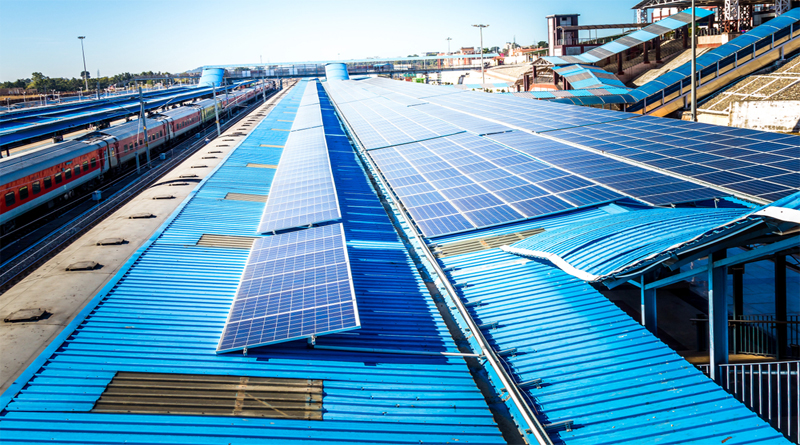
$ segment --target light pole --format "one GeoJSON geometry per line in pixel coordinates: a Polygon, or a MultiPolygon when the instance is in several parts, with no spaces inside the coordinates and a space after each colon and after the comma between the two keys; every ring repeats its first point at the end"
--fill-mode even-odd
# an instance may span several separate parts
{"type": "MultiPolygon", "coordinates": [[[[450,56],[450,41],[453,39],[449,37],[447,38],[446,38],[448,46],[447,55],[448,56],[450,56]]],[[[450,61],[452,62],[452,58],[450,61]]]]}
{"type": "Polygon", "coordinates": [[[86,69],[85,56],[83,40],[85,39],[85,36],[78,36],[78,38],[81,42],[82,54],[84,70],[83,69],[82,77],[84,78],[85,86],[85,87],[88,92],[88,81],[86,76],[87,72],[86,69]]]}
{"type": "Polygon", "coordinates": [[[697,79],[696,72],[696,25],[695,0],[692,0],[691,5],[692,10],[691,15],[691,52],[692,56],[691,61],[691,71],[692,75],[691,84],[691,121],[695,122],[697,121],[696,100],[697,87],[696,83],[697,79]]]}
{"type": "Polygon", "coordinates": [[[483,87],[483,84],[485,84],[484,61],[483,57],[483,53],[482,32],[483,28],[487,27],[490,25],[478,24],[476,25],[471,25],[474,27],[478,27],[480,30],[480,44],[481,64],[482,84],[482,88],[485,92],[485,87],[483,87]]]}

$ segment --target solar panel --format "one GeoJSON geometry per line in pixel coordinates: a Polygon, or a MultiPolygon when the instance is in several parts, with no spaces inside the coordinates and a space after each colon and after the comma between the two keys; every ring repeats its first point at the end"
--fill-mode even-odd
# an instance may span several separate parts
{"type": "Polygon", "coordinates": [[[368,150],[429,139],[462,132],[463,130],[438,119],[433,119],[429,116],[414,109],[416,107],[407,107],[384,98],[375,98],[342,104],[338,104],[345,118],[354,130],[362,146],[368,150]]]}
{"type": "MultiPolygon", "coordinates": [[[[622,161],[568,145],[564,143],[518,131],[487,136],[492,139],[574,174],[592,181],[600,185],[654,205],[666,205],[676,203],[711,199],[725,195],[722,192],[622,161]]],[[[585,194],[586,198],[582,199],[574,194],[570,194],[571,198],[588,204],[592,201],[591,194],[585,194]]],[[[541,184],[554,190],[561,186],[559,182],[547,181],[541,184]]]]}
{"type": "Polygon", "coordinates": [[[689,177],[744,194],[770,201],[800,191],[800,182],[792,182],[791,178],[800,173],[800,136],[776,134],[752,130],[672,120],[647,116],[639,118],[578,128],[549,132],[548,136],[578,144],[614,155],[630,159],[663,170],[667,174],[672,173],[689,177]]]}
{"type": "Polygon", "coordinates": [[[299,131],[290,132],[284,148],[261,220],[258,231],[264,233],[307,225],[341,218],[323,127],[317,127],[299,131]]]}
{"type": "Polygon", "coordinates": [[[469,133],[456,135],[372,151],[370,154],[424,235],[431,237],[464,230],[501,224],[588,204],[609,201],[624,196],[563,170],[540,162],[494,142],[469,133]]]}
{"type": "Polygon", "coordinates": [[[360,328],[360,322],[342,224],[324,226],[257,239],[251,251],[225,326],[217,348],[218,353],[227,352],[360,328]]]}

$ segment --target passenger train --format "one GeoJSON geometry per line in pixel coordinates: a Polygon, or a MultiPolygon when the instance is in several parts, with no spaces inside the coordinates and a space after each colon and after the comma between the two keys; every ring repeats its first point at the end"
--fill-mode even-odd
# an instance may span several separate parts
{"type": "MultiPolygon", "coordinates": [[[[138,119],[96,131],[78,138],[61,142],[0,160],[0,224],[3,234],[13,228],[16,218],[44,204],[70,198],[78,187],[88,187],[109,174],[113,175],[121,171],[124,165],[135,160],[135,155],[143,156],[146,150],[142,120],[138,119]]],[[[145,118],[148,143],[151,154],[164,149],[205,124],[215,120],[214,99],[205,99],[187,105],[153,114],[145,118]]],[[[217,98],[219,113],[228,108],[249,101],[261,93],[263,86],[258,86],[234,91],[226,97],[221,95],[217,98]]]]}

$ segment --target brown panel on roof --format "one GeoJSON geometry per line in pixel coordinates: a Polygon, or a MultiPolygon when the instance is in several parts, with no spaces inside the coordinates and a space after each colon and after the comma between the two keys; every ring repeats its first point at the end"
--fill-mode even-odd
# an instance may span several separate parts
{"type": "Polygon", "coordinates": [[[221,235],[209,234],[203,234],[196,244],[197,246],[208,247],[236,248],[241,249],[251,249],[253,243],[257,237],[256,237],[221,235]]]}
{"type": "Polygon", "coordinates": [[[264,164],[252,163],[248,163],[245,167],[260,168],[277,169],[278,165],[264,164]]]}
{"type": "Polygon", "coordinates": [[[96,402],[92,412],[106,413],[168,414],[279,418],[302,420],[322,420],[323,380],[209,375],[123,372],[118,372],[96,402]]]}
{"type": "Polygon", "coordinates": [[[284,146],[282,145],[277,145],[261,144],[260,147],[264,147],[279,148],[284,148],[284,146]]]}
{"type": "Polygon", "coordinates": [[[441,258],[469,253],[496,248],[502,246],[511,244],[539,233],[544,232],[544,229],[538,228],[509,234],[445,243],[441,244],[435,251],[437,257],[441,258]]]}
{"type": "Polygon", "coordinates": [[[230,192],[226,194],[224,199],[229,200],[249,201],[256,202],[266,202],[268,197],[267,195],[248,194],[240,193],[234,193],[230,192]]]}

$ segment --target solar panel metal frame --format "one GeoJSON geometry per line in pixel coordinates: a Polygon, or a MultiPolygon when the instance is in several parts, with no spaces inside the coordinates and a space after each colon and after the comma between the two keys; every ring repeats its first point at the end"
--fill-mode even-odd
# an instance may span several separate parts
{"type": "MultiPolygon", "coordinates": [[[[215,352],[219,354],[290,341],[347,331],[360,328],[361,324],[356,295],[354,287],[344,228],[341,223],[266,237],[258,238],[251,249],[231,306],[228,316],[215,352]],[[258,247],[263,243],[268,241],[272,242],[281,238],[295,236],[302,234],[308,234],[312,231],[318,230],[322,232],[330,229],[336,227],[339,233],[332,236],[341,240],[341,245],[335,246],[331,249],[318,250],[312,253],[326,252],[337,249],[341,249],[344,260],[342,264],[346,270],[350,296],[349,302],[341,303],[334,303],[341,305],[352,304],[353,310],[353,316],[355,321],[353,325],[337,329],[315,332],[313,334],[293,336],[269,341],[229,347],[222,349],[235,307],[243,286],[245,282],[258,278],[245,279],[249,268],[258,263],[253,262],[254,255],[266,249],[258,247]]],[[[282,314],[288,315],[310,309],[333,306],[329,304],[324,306],[317,306],[268,315],[243,320],[239,320],[234,323],[270,317],[276,317],[282,314]]],[[[304,255],[297,254],[289,257],[283,256],[273,258],[275,262],[294,257],[304,255]]],[[[311,241],[329,237],[324,235],[318,238],[311,238],[311,241]]],[[[304,240],[298,241],[294,245],[309,241],[308,237],[304,240]]],[[[304,289],[309,286],[298,287],[288,290],[304,289]]],[[[287,290],[277,290],[272,293],[283,293],[287,290]]],[[[273,276],[286,274],[292,271],[270,275],[273,276]]],[[[245,298],[257,298],[263,295],[245,298]]]]}

